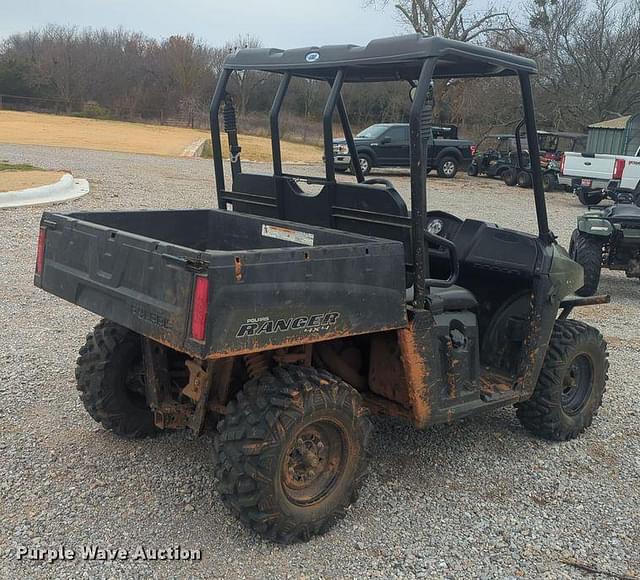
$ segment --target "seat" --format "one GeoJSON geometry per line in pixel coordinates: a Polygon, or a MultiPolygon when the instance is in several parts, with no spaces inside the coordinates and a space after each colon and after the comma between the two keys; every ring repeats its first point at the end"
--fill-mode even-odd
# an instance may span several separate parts
{"type": "Polygon", "coordinates": [[[611,206],[608,210],[606,215],[611,218],[621,219],[626,220],[640,220],[640,208],[634,204],[628,204],[615,204],[611,206]]]}
{"type": "MultiPolygon", "coordinates": [[[[472,292],[460,286],[454,285],[444,288],[431,287],[430,292],[427,299],[430,304],[430,308],[434,313],[438,313],[446,311],[472,310],[478,307],[478,303],[472,292]]],[[[412,285],[406,292],[406,299],[408,303],[413,301],[414,293],[414,289],[412,285]]]]}

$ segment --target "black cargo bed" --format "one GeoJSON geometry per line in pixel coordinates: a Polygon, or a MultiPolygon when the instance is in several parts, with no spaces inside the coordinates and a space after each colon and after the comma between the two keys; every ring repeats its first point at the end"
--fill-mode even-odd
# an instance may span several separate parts
{"type": "Polygon", "coordinates": [[[41,223],[46,232],[43,272],[36,275],[36,284],[58,296],[174,348],[201,357],[217,357],[406,326],[404,252],[403,243],[323,228],[219,210],[151,210],[118,212],[44,213],[41,223]],[[194,288],[197,275],[208,279],[208,309],[205,340],[194,340],[191,329],[194,288]]]}

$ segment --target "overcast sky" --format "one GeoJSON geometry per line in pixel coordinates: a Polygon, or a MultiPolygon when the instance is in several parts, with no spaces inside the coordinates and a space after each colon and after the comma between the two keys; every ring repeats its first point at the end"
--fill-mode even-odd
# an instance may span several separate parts
{"type": "Polygon", "coordinates": [[[120,26],[158,38],[179,34],[191,33],[213,45],[220,45],[239,34],[250,33],[260,38],[265,46],[283,48],[333,43],[363,43],[373,38],[393,35],[403,31],[395,16],[393,7],[385,10],[362,9],[363,0],[97,0],[0,0],[0,37],[40,27],[50,23],[70,25],[113,28],[120,26]]]}

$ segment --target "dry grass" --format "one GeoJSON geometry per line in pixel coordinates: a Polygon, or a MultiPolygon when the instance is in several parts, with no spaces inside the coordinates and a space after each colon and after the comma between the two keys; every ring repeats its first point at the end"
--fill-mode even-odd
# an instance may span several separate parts
{"type": "Polygon", "coordinates": [[[64,174],[64,172],[39,170],[8,170],[0,171],[0,193],[10,191],[18,191],[24,189],[45,185],[57,182],[64,174]]]}
{"type": "MultiPolygon", "coordinates": [[[[35,113],[8,111],[0,111],[0,143],[40,145],[171,156],[179,156],[188,145],[207,136],[207,132],[193,129],[71,117],[35,113]]],[[[242,155],[243,159],[255,161],[271,161],[271,146],[269,138],[253,136],[241,136],[242,155]]],[[[314,146],[282,142],[283,161],[302,163],[319,162],[322,154],[320,148],[314,146]]]]}

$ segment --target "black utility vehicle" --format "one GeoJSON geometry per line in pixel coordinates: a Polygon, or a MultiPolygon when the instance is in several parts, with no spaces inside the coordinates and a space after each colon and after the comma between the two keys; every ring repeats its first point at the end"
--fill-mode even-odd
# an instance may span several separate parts
{"type": "Polygon", "coordinates": [[[511,134],[497,134],[493,135],[489,135],[482,141],[483,149],[475,154],[471,163],[467,171],[469,176],[478,176],[483,175],[489,177],[495,177],[501,179],[508,185],[512,186],[516,184],[516,176],[517,172],[515,168],[514,156],[516,148],[515,141],[515,135],[511,134]]]}
{"type": "Polygon", "coordinates": [[[589,426],[601,403],[608,365],[606,345],[597,329],[567,317],[575,306],[606,301],[606,297],[578,297],[573,293],[584,285],[582,268],[569,258],[549,229],[536,140],[528,140],[533,159],[534,195],[539,234],[532,235],[434,210],[428,204],[424,138],[431,130],[428,96],[431,79],[518,76],[529,135],[536,135],[530,76],[537,71],[534,61],[478,46],[439,38],[414,35],[372,41],[366,46],[325,46],[288,50],[244,49],[226,58],[211,106],[211,122],[218,209],[45,213],[40,225],[35,284],[104,318],[81,349],[76,373],[81,399],[92,418],[124,437],[151,435],[163,429],[189,428],[195,433],[216,424],[215,457],[218,491],[232,512],[258,532],[278,542],[305,540],[328,529],[355,500],[366,476],[371,413],[402,417],[420,429],[513,404],[524,427],[549,440],[571,440],[589,426]],[[352,159],[359,158],[340,90],[346,82],[400,81],[416,87],[410,110],[411,212],[391,181],[364,178],[360,164],[354,162],[355,183],[336,181],[333,151],[333,116],[337,111],[352,159]],[[285,172],[281,158],[278,117],[293,77],[317,79],[331,85],[323,116],[325,173],[319,178],[285,172]],[[232,97],[226,90],[233,71],[260,70],[281,76],[270,114],[273,155],[273,175],[243,172],[232,97]],[[231,180],[224,174],[219,113],[222,102],[231,160],[231,180]],[[305,191],[310,183],[320,192],[305,191]]]}
{"type": "MultiPolygon", "coordinates": [[[[373,167],[410,167],[410,151],[409,124],[390,124],[385,123],[372,125],[354,137],[360,165],[363,175],[368,175],[373,167]]],[[[466,169],[472,158],[471,149],[472,141],[457,139],[457,127],[450,125],[442,127],[432,127],[432,139],[428,140],[427,153],[428,170],[435,169],[440,177],[454,178],[459,169],[466,169]]],[[[337,171],[347,171],[351,166],[351,159],[346,139],[333,141],[334,165],[337,171]]]]}
{"type": "Polygon", "coordinates": [[[592,207],[577,220],[577,227],[573,232],[570,244],[570,256],[584,267],[585,284],[578,294],[591,297],[597,290],[602,268],[625,271],[627,277],[640,278],[640,208],[635,203],[637,199],[633,192],[620,191],[615,193],[616,204],[606,207],[592,207]]]}

